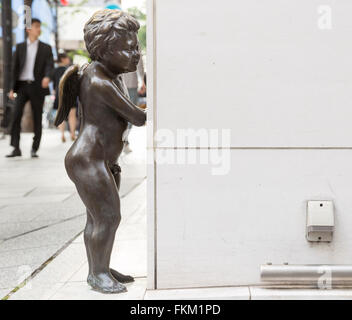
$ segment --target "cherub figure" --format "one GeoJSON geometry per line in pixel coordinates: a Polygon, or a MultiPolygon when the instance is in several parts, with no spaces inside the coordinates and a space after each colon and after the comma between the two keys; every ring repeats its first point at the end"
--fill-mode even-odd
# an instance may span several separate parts
{"type": "Polygon", "coordinates": [[[75,184],[79,195],[87,209],[87,222],[84,233],[84,238],[89,265],[88,284],[95,290],[105,293],[116,293],[128,291],[122,283],[133,282],[133,277],[124,275],[110,268],[110,259],[116,231],[121,220],[120,209],[120,201],[118,192],[120,185],[120,174],[121,170],[118,164],[118,160],[123,148],[122,136],[129,122],[137,126],[143,126],[146,121],[146,113],[129,101],[128,92],[122,80],[121,74],[135,71],[140,58],[139,44],[137,35],[140,25],[133,17],[121,11],[107,9],[96,12],[84,26],[84,39],[92,61],[80,69],[75,65],[69,68],[63,76],[59,86],[59,109],[55,122],[57,126],[66,119],[70,109],[78,97],[81,110],[81,127],[79,136],[68,152],[65,158],[65,166],[69,177],[75,184]]]}

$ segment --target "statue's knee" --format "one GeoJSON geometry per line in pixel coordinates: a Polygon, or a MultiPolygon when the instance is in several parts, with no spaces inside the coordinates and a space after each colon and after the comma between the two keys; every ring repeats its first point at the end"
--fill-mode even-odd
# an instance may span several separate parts
{"type": "Polygon", "coordinates": [[[121,216],[119,215],[115,215],[117,216],[110,216],[105,219],[105,225],[108,230],[109,228],[109,231],[116,231],[121,221],[121,216]]]}

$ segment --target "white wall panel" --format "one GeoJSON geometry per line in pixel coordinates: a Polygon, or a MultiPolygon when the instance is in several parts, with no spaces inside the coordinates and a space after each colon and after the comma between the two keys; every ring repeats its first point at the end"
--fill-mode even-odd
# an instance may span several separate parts
{"type": "Polygon", "coordinates": [[[303,146],[307,147],[324,146],[352,146],[352,133],[350,129],[352,94],[352,43],[349,39],[352,32],[352,0],[331,1],[309,0],[226,0],[215,1],[207,0],[158,0],[156,4],[157,101],[157,127],[175,130],[182,128],[228,128],[232,130],[232,147],[278,147],[303,146]],[[318,28],[319,13],[318,8],[322,5],[332,5],[332,30],[322,30],[318,28]]]}
{"type": "MultiPolygon", "coordinates": [[[[151,159],[148,202],[149,240],[149,288],[175,288],[259,284],[259,266],[265,262],[299,264],[350,264],[352,260],[352,196],[352,126],[352,43],[349,39],[352,32],[352,1],[348,0],[259,0],[149,0],[149,10],[153,34],[149,36],[148,61],[154,62],[148,69],[149,120],[153,121],[148,137],[151,159]],[[195,151],[184,149],[185,143],[177,139],[177,129],[231,129],[231,143],[228,148],[219,149],[213,144],[210,154],[226,153],[224,160],[230,162],[230,171],[223,175],[212,175],[215,164],[177,164],[177,158],[195,151]],[[333,200],[335,205],[336,229],[332,243],[308,243],[305,237],[306,211],[306,200],[333,200]],[[319,10],[320,5],[331,6],[332,30],[318,29],[319,10]],[[158,133],[162,128],[173,134],[171,140],[154,143],[152,133],[158,133]],[[175,152],[168,160],[174,163],[165,164],[153,161],[163,159],[168,152],[175,152]]],[[[187,147],[208,146],[205,141],[192,143],[187,147]]]]}
{"type": "Polygon", "coordinates": [[[212,165],[159,165],[157,183],[158,230],[157,253],[157,270],[158,288],[212,286],[256,284],[260,282],[260,264],[270,262],[279,264],[286,262],[293,264],[337,264],[352,263],[352,235],[351,231],[352,219],[352,150],[232,150],[231,155],[231,170],[228,175],[216,176],[211,174],[212,165]],[[309,243],[305,237],[306,213],[306,200],[334,200],[335,208],[336,228],[332,243],[309,243]]]}

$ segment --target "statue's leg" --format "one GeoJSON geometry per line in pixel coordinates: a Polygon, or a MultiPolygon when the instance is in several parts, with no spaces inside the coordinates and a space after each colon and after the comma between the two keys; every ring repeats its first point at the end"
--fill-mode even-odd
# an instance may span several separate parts
{"type": "Polygon", "coordinates": [[[89,242],[92,236],[93,228],[93,219],[91,214],[87,208],[86,213],[87,211],[87,217],[86,224],[84,232],[84,239],[86,250],[89,268],[89,276],[91,273],[91,266],[92,262],[91,257],[90,246],[89,242]]]}
{"type": "MultiPolygon", "coordinates": [[[[87,241],[90,241],[92,232],[93,232],[93,221],[92,216],[88,209],[87,210],[87,219],[86,226],[84,232],[84,238],[87,254],[89,269],[89,276],[91,273],[91,263],[92,265],[91,257],[90,246],[87,241]]],[[[134,282],[134,278],[133,277],[129,275],[125,275],[111,268],[110,267],[110,271],[113,277],[117,280],[122,283],[127,283],[134,282]]]]}
{"type": "MultiPolygon", "coordinates": [[[[129,275],[125,275],[113,269],[110,269],[111,274],[113,275],[115,279],[116,279],[122,283],[129,283],[134,281],[134,279],[133,277],[129,275]]],[[[121,169],[119,165],[115,164],[110,169],[114,177],[115,182],[118,190],[120,190],[121,174],[121,169]]]]}
{"type": "Polygon", "coordinates": [[[109,269],[110,258],[116,231],[119,225],[121,217],[120,212],[120,201],[116,186],[115,181],[110,171],[106,166],[100,163],[94,165],[94,168],[85,168],[89,170],[94,171],[94,175],[82,175],[79,181],[76,180],[76,185],[78,192],[88,211],[87,222],[85,233],[85,241],[89,265],[88,283],[96,290],[106,293],[112,293],[125,292],[126,288],[113,277],[109,269]]]}

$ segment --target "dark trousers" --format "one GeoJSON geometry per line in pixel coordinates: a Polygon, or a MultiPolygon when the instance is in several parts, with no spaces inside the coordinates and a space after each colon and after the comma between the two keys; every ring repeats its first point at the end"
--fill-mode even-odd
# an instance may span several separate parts
{"type": "Polygon", "coordinates": [[[20,137],[21,127],[21,121],[23,113],[24,107],[27,101],[30,101],[32,109],[34,126],[34,135],[32,147],[33,150],[37,151],[39,148],[42,132],[42,119],[43,105],[45,96],[38,89],[38,84],[32,83],[21,82],[17,91],[17,96],[13,116],[11,130],[11,147],[19,148],[20,137]]]}

